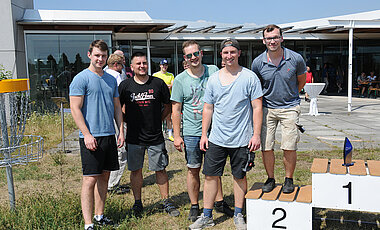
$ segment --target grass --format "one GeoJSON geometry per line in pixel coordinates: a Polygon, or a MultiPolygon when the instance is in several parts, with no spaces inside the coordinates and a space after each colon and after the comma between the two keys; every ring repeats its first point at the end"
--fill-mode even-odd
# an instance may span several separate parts
{"type": "MultiPolygon", "coordinates": [[[[13,167],[16,196],[16,211],[10,211],[5,173],[5,168],[0,168],[0,230],[5,229],[83,229],[83,222],[80,205],[81,171],[80,157],[78,153],[66,154],[59,151],[53,154],[46,154],[41,161],[13,167]]],[[[181,216],[177,218],[170,217],[159,209],[160,197],[158,188],[155,182],[155,175],[147,169],[147,161],[143,169],[144,177],[142,199],[145,210],[143,218],[137,219],[131,215],[131,209],[134,201],[132,193],[121,195],[109,195],[106,203],[105,214],[115,220],[119,225],[118,229],[140,229],[144,230],[159,229],[186,229],[190,223],[187,219],[190,205],[186,187],[186,166],[184,154],[174,150],[172,143],[168,143],[167,147],[170,157],[170,162],[167,169],[169,177],[171,196],[181,212],[181,216]]],[[[315,217],[328,218],[324,221],[313,221],[313,229],[371,229],[376,226],[363,224],[343,223],[328,220],[341,218],[375,222],[380,220],[380,214],[317,209],[314,212],[315,217]]],[[[28,122],[27,132],[46,136],[45,145],[53,147],[60,142],[60,120],[59,115],[42,115],[34,114],[28,122]]],[[[342,154],[340,150],[326,151],[308,151],[298,152],[298,159],[295,174],[295,183],[300,185],[311,184],[311,177],[310,168],[313,158],[340,158],[342,154]]],[[[262,160],[261,154],[257,154],[255,162],[256,166],[247,174],[248,184],[265,181],[266,175],[262,160]]],[[[224,195],[226,202],[233,205],[233,189],[231,171],[228,165],[222,178],[224,195]]],[[[355,159],[372,160],[380,160],[379,149],[361,149],[355,151],[355,159]]],[[[234,229],[233,220],[214,212],[215,227],[210,229],[234,229]]],[[[275,174],[279,183],[283,183],[284,173],[282,162],[282,152],[276,150],[276,167],[275,174]]],[[[71,116],[66,114],[67,134],[71,133],[75,128],[71,116]]],[[[129,172],[125,171],[121,184],[129,184],[129,172]]],[[[203,192],[204,177],[200,176],[202,183],[201,187],[203,192]]],[[[202,192],[200,198],[200,206],[203,207],[202,192]]]]}

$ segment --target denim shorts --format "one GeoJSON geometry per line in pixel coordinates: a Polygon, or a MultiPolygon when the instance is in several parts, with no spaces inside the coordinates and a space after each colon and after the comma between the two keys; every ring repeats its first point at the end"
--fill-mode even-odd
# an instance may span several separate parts
{"type": "Polygon", "coordinates": [[[165,142],[157,145],[151,146],[147,146],[131,144],[128,144],[128,151],[127,155],[128,169],[130,171],[135,171],[143,168],[145,152],[147,149],[149,166],[149,170],[154,171],[162,171],[167,167],[169,159],[165,146],[165,142]]]}
{"type": "Polygon", "coordinates": [[[190,168],[200,168],[202,164],[204,153],[205,152],[200,150],[200,144],[199,144],[201,137],[197,136],[184,136],[185,156],[187,163],[187,167],[190,168]]]}

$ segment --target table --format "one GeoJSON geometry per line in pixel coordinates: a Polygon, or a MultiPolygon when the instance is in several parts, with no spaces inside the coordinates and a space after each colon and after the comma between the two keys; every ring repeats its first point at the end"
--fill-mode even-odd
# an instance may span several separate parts
{"type": "Polygon", "coordinates": [[[325,86],[325,83],[306,83],[306,84],[304,87],[305,92],[309,95],[311,101],[310,102],[310,107],[308,115],[314,116],[318,116],[319,115],[317,105],[317,98],[320,93],[321,93],[325,86]]]}

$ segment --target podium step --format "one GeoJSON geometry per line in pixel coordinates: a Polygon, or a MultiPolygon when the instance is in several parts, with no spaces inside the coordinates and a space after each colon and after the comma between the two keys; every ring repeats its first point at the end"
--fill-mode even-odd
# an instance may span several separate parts
{"type": "Polygon", "coordinates": [[[270,193],[263,193],[261,188],[264,183],[255,183],[247,193],[246,195],[247,207],[247,229],[259,229],[261,230],[277,228],[286,229],[311,229],[312,217],[312,185],[302,186],[295,186],[295,191],[289,194],[282,193],[282,184],[276,184],[276,187],[270,193]]]}
{"type": "Polygon", "coordinates": [[[343,166],[343,159],[331,159],[330,161],[327,159],[314,159],[311,169],[312,175],[312,195],[313,207],[339,209],[343,209],[357,211],[380,212],[380,198],[377,193],[380,189],[380,161],[369,160],[367,163],[363,160],[351,160],[355,164],[349,167],[343,166]]]}

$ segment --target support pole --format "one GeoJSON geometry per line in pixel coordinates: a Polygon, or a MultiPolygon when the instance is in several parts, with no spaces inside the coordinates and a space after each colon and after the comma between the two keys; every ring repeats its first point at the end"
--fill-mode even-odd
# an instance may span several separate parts
{"type": "Polygon", "coordinates": [[[66,153],[65,146],[65,141],[64,126],[64,113],[63,102],[62,100],[60,104],[61,116],[61,129],[62,141],[63,153],[66,153]]]}
{"type": "Polygon", "coordinates": [[[352,108],[352,68],[353,50],[353,37],[354,25],[353,21],[350,21],[349,38],[349,48],[348,67],[348,112],[351,112],[352,108]]]}
{"type": "Polygon", "coordinates": [[[150,45],[150,33],[147,33],[147,57],[148,61],[147,59],[148,63],[148,75],[151,75],[151,60],[150,45]]]}
{"type": "Polygon", "coordinates": [[[6,170],[8,189],[10,204],[11,209],[14,210],[15,208],[15,198],[14,183],[12,170],[11,159],[11,148],[9,148],[9,144],[8,133],[6,115],[4,103],[5,101],[5,95],[0,93],[0,120],[1,126],[2,140],[2,146],[4,157],[9,162],[7,166],[6,165],[6,170]]]}

